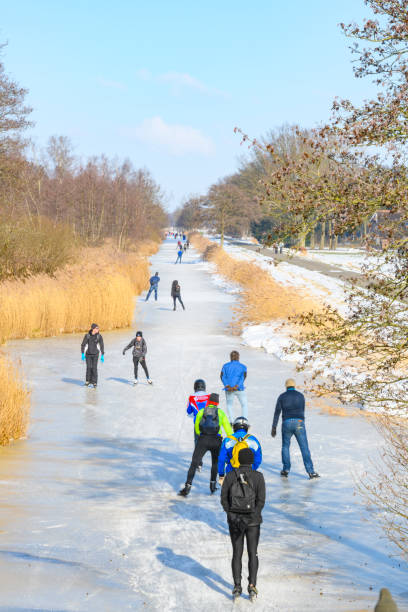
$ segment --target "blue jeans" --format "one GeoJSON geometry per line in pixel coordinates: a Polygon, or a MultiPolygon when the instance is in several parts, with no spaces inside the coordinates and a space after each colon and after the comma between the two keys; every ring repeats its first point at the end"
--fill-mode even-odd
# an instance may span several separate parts
{"type": "Polygon", "coordinates": [[[233,405],[234,397],[237,397],[240,403],[241,409],[241,414],[237,416],[242,416],[248,419],[248,411],[246,391],[244,390],[240,391],[238,390],[236,391],[225,391],[226,397],[226,402],[229,419],[231,423],[234,421],[233,412],[233,405]]]}
{"type": "Polygon", "coordinates": [[[157,302],[157,298],[158,290],[157,285],[155,286],[154,285],[150,286],[145,302],[146,300],[147,302],[152,292],[154,291],[155,295],[155,299],[157,302]]]}
{"type": "Polygon", "coordinates": [[[293,434],[295,436],[300,448],[305,468],[308,474],[313,473],[314,469],[309,448],[308,443],[304,420],[293,418],[285,419],[282,424],[282,458],[283,470],[289,472],[291,467],[290,456],[290,443],[293,434]]]}

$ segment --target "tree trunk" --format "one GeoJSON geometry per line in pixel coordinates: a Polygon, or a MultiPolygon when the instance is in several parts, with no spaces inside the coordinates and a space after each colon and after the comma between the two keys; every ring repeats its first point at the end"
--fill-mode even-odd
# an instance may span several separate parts
{"type": "Polygon", "coordinates": [[[315,228],[313,228],[310,235],[310,249],[315,249],[315,228]]]}
{"type": "Polygon", "coordinates": [[[325,239],[326,227],[326,223],[322,221],[320,225],[321,229],[320,244],[319,248],[322,250],[324,250],[325,246],[325,239]]]}

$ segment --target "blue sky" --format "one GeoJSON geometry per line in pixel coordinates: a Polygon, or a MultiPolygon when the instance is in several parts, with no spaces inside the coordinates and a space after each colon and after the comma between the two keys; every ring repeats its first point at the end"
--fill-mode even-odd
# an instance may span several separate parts
{"type": "Polygon", "coordinates": [[[0,39],[9,43],[3,56],[6,69],[20,84],[29,89],[28,102],[34,108],[32,138],[42,146],[52,134],[64,134],[72,140],[77,155],[86,156],[104,153],[110,156],[129,157],[137,167],[147,167],[165,191],[170,211],[191,194],[202,193],[211,183],[235,170],[238,160],[245,152],[233,130],[237,125],[254,138],[285,123],[296,123],[308,127],[328,118],[333,97],[348,97],[358,102],[373,94],[371,83],[354,78],[347,40],[338,26],[338,22],[360,21],[370,15],[362,0],[245,0],[207,0],[201,3],[182,0],[108,0],[18,0],[11,3],[2,1],[0,39]]]}

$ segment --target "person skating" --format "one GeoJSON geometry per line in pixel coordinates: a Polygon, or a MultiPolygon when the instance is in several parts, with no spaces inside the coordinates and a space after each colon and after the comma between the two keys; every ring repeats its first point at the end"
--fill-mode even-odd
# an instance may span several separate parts
{"type": "Polygon", "coordinates": [[[252,467],[253,470],[257,470],[262,461],[262,451],[261,446],[256,437],[248,433],[250,425],[247,419],[243,417],[238,417],[233,424],[233,435],[224,438],[220,451],[218,462],[218,472],[220,485],[222,485],[224,477],[225,471],[228,473],[239,466],[238,456],[239,452],[242,448],[250,448],[254,454],[254,461],[252,467]]]}
{"type": "Polygon", "coordinates": [[[85,385],[88,386],[92,385],[95,389],[97,386],[98,379],[97,364],[98,366],[99,353],[101,353],[101,362],[104,363],[104,344],[102,336],[99,332],[99,327],[96,323],[92,323],[90,330],[85,335],[81,344],[82,361],[86,360],[86,380],[85,385]]]}
{"type": "Polygon", "coordinates": [[[176,308],[176,301],[178,300],[185,311],[185,307],[183,302],[181,298],[181,288],[177,280],[174,280],[172,284],[171,291],[171,295],[173,299],[173,309],[175,312],[176,308]]]}
{"type": "Polygon", "coordinates": [[[289,379],[285,382],[286,391],[280,395],[277,401],[272,426],[271,434],[273,438],[276,436],[276,430],[280,415],[282,412],[282,460],[283,468],[280,476],[287,477],[290,471],[291,466],[290,457],[290,444],[293,434],[295,436],[300,448],[305,468],[311,480],[320,476],[315,472],[309,448],[308,443],[305,425],[305,400],[304,395],[295,389],[295,380],[289,379]]]}
{"type": "Polygon", "coordinates": [[[212,494],[217,490],[216,483],[218,457],[222,441],[222,428],[228,436],[232,434],[232,429],[225,414],[219,407],[219,394],[212,393],[209,398],[207,406],[199,411],[196,418],[195,427],[195,431],[199,437],[193,453],[191,464],[188,473],[184,488],[179,491],[179,495],[186,497],[190,492],[195,473],[206,452],[211,452],[212,461],[210,481],[210,490],[212,494]]]}
{"type": "Polygon", "coordinates": [[[157,271],[150,279],[150,287],[146,297],[145,301],[148,301],[151,294],[154,290],[155,297],[155,301],[157,301],[158,291],[158,285],[160,281],[159,273],[157,271]]]}
{"type": "Polygon", "coordinates": [[[232,561],[232,571],[234,586],[232,594],[234,599],[238,598],[242,592],[241,582],[242,578],[242,558],[245,538],[248,552],[248,591],[251,602],[255,600],[258,594],[256,586],[258,568],[259,564],[257,551],[260,534],[260,526],[262,522],[262,510],[264,506],[266,493],[263,473],[251,469],[254,462],[254,452],[249,448],[242,448],[238,455],[240,466],[226,474],[221,491],[221,503],[224,510],[227,514],[229,529],[233,552],[232,561]]]}
{"type": "Polygon", "coordinates": [[[229,416],[230,422],[232,424],[234,420],[233,413],[233,405],[234,397],[237,397],[240,403],[242,415],[246,418],[248,418],[247,398],[244,385],[247,375],[247,367],[239,361],[240,354],[235,350],[230,353],[230,362],[223,365],[220,376],[223,383],[226,396],[227,411],[229,416]]]}
{"type": "Polygon", "coordinates": [[[183,248],[181,244],[177,252],[177,258],[175,264],[177,264],[179,262],[181,265],[183,253],[183,248]]]}
{"type": "MultiPolygon", "coordinates": [[[[196,418],[199,411],[207,406],[209,398],[209,395],[206,391],[206,382],[202,379],[197,379],[194,383],[194,392],[191,396],[190,394],[187,407],[187,415],[192,416],[195,424],[196,418]]],[[[199,435],[195,431],[194,427],[194,448],[198,441],[199,435]]],[[[201,472],[202,464],[202,460],[197,469],[201,472]]]]}
{"type": "Polygon", "coordinates": [[[142,367],[146,375],[147,381],[150,384],[152,384],[152,380],[150,379],[146,362],[147,346],[145,339],[144,340],[142,331],[137,331],[136,336],[131,341],[123,350],[122,354],[124,355],[128,349],[133,348],[132,353],[133,357],[134,369],[134,385],[138,384],[138,368],[139,362],[142,367]]]}

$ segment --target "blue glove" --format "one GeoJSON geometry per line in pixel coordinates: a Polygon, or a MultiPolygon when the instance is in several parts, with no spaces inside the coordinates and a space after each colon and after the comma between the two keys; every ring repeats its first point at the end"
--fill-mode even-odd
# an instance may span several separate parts
{"type": "Polygon", "coordinates": [[[85,355],[86,354],[82,353],[82,357],[81,358],[83,362],[85,359],[85,355]]]}
{"type": "Polygon", "coordinates": [[[102,353],[101,358],[101,362],[104,363],[104,356],[102,353]]]}

